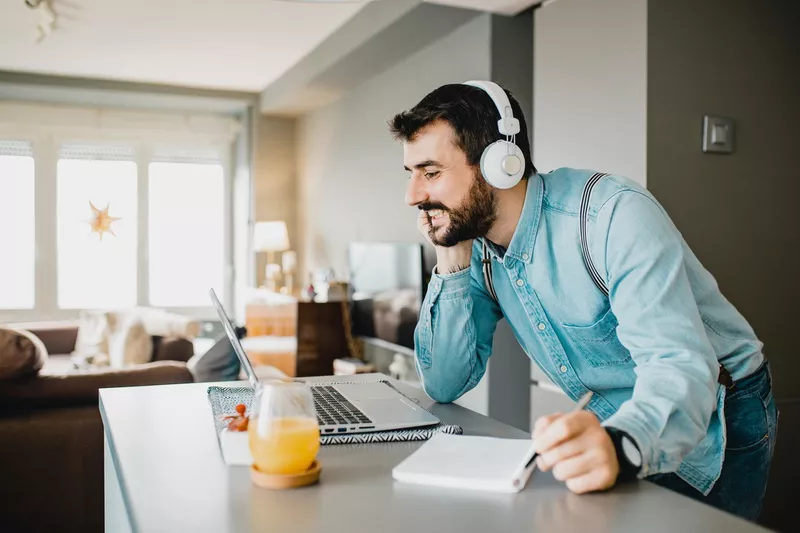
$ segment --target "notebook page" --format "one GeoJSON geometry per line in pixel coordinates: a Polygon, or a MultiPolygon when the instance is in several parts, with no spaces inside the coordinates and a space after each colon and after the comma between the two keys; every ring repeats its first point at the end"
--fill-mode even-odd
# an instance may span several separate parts
{"type": "Polygon", "coordinates": [[[527,439],[504,439],[489,437],[437,434],[394,469],[393,474],[396,480],[407,482],[451,486],[462,486],[466,488],[485,488],[489,490],[498,490],[502,487],[510,487],[532,449],[532,441],[527,439]]]}

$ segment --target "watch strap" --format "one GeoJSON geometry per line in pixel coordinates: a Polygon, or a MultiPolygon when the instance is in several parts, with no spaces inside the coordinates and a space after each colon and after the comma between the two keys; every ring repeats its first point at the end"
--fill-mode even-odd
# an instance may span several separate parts
{"type": "Polygon", "coordinates": [[[640,451],[638,445],[633,438],[625,432],[617,428],[607,426],[604,428],[611,439],[614,446],[619,466],[619,473],[616,483],[636,480],[641,469],[641,465],[634,465],[628,458],[623,448],[623,438],[627,438],[640,451]]]}

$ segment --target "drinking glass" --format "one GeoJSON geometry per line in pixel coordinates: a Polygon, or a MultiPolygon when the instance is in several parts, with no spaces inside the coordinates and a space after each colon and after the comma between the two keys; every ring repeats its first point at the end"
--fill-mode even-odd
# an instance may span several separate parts
{"type": "Polygon", "coordinates": [[[255,467],[264,474],[277,475],[291,475],[300,474],[307,471],[315,459],[320,447],[319,437],[320,433],[311,390],[307,384],[298,382],[276,382],[257,383],[248,426],[249,446],[255,467]]]}

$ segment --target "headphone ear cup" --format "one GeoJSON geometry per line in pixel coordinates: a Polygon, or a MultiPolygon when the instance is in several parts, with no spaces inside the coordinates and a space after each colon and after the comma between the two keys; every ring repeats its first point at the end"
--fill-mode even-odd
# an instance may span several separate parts
{"type": "Polygon", "coordinates": [[[483,153],[481,158],[480,165],[482,174],[488,183],[494,187],[500,189],[507,189],[513,187],[521,180],[525,170],[525,159],[519,147],[515,144],[501,140],[493,143],[486,148],[483,153]],[[518,169],[516,173],[510,174],[505,170],[516,167],[518,169]],[[516,161],[512,159],[506,160],[506,158],[517,158],[516,161]],[[511,148],[509,155],[509,144],[511,148]]]}

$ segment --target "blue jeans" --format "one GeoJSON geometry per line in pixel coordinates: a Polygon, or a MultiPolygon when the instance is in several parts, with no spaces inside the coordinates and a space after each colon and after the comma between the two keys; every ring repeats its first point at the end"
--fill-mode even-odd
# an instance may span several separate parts
{"type": "Polygon", "coordinates": [[[756,372],[736,382],[735,387],[727,392],[725,403],[725,413],[727,433],[727,442],[721,474],[710,493],[706,496],[689,485],[675,474],[659,474],[646,478],[659,485],[749,520],[756,521],[760,515],[776,439],[778,416],[772,393],[772,381],[769,366],[766,361],[756,372]]]}

